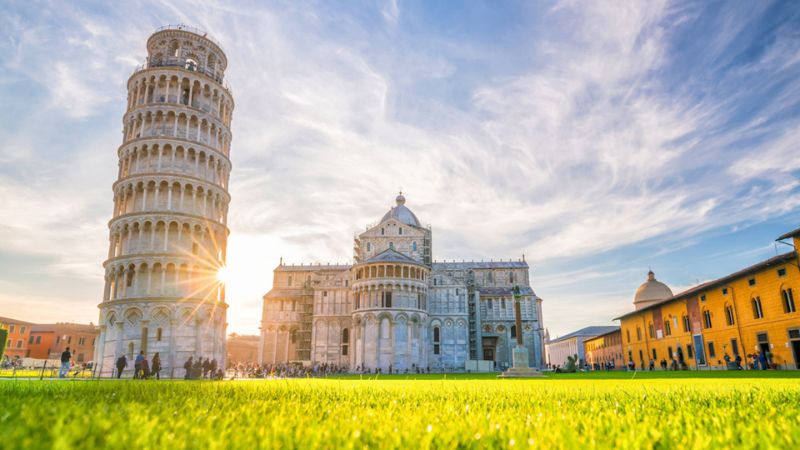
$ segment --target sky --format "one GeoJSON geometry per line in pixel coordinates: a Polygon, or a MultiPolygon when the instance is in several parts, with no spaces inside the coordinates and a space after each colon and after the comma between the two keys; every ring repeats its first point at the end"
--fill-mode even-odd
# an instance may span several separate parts
{"type": "Polygon", "coordinates": [[[584,326],[613,324],[613,318],[632,309],[632,296],[650,268],[676,292],[793,249],[773,239],[800,226],[800,10],[798,2],[530,1],[350,1],[346,2],[174,1],[141,2],[0,0],[0,269],[0,315],[36,322],[97,322],[108,236],[128,77],[145,60],[147,37],[161,25],[183,23],[202,28],[221,43],[229,61],[226,77],[236,102],[232,127],[228,261],[228,331],[257,334],[263,295],[270,289],[277,262],[350,262],[353,235],[381,219],[402,187],[409,208],[432,230],[435,260],[526,259],[531,267],[531,286],[543,300],[544,324],[555,337],[584,326]]]}

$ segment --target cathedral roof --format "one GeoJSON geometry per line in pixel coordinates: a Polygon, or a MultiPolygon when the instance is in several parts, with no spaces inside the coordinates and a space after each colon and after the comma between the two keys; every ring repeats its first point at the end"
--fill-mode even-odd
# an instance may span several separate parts
{"type": "Polygon", "coordinates": [[[641,285],[640,285],[635,294],[633,303],[637,310],[639,309],[664,300],[673,296],[671,289],[664,283],[657,281],[653,272],[649,270],[647,281],[641,285]]]}
{"type": "Polygon", "coordinates": [[[405,206],[405,198],[401,193],[396,198],[396,206],[393,207],[382,217],[381,222],[391,219],[395,219],[402,223],[417,227],[421,227],[420,222],[412,211],[405,206]]]}
{"type": "MultiPolygon", "coordinates": [[[[502,296],[509,296],[513,295],[513,289],[509,287],[481,287],[477,289],[480,291],[481,296],[487,297],[502,296]]],[[[520,294],[523,295],[536,296],[532,288],[525,286],[520,286],[520,294]]]]}
{"type": "Polygon", "coordinates": [[[365,263],[384,262],[397,262],[406,263],[421,264],[412,258],[401,253],[397,251],[392,248],[388,248],[382,252],[372,257],[365,261],[365,263]]]}
{"type": "Polygon", "coordinates": [[[464,261],[460,262],[434,261],[432,265],[434,269],[492,269],[519,268],[529,268],[529,267],[526,261],[464,261]]]}

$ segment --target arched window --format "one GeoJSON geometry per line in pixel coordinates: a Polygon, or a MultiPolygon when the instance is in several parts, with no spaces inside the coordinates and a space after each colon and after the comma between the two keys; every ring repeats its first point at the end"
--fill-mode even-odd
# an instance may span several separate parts
{"type": "Polygon", "coordinates": [[[512,325],[510,329],[511,338],[516,338],[517,334],[516,327],[516,325],[512,325]]]}
{"type": "Polygon", "coordinates": [[[756,319],[760,319],[764,317],[762,306],[761,302],[760,297],[755,297],[752,299],[752,303],[754,318],[756,319]]]}
{"type": "Polygon", "coordinates": [[[371,245],[369,242],[366,244],[366,248],[367,252],[370,252],[371,250],[371,245]]]}
{"type": "Polygon", "coordinates": [[[128,345],[128,359],[131,360],[134,358],[134,343],[132,342],[131,341],[128,345]]]}
{"type": "Polygon", "coordinates": [[[341,333],[341,338],[342,356],[346,356],[348,355],[349,345],[349,330],[348,328],[344,328],[341,333]]]}
{"type": "Polygon", "coordinates": [[[671,324],[669,318],[667,318],[664,322],[665,330],[665,334],[666,336],[670,336],[671,334],[671,324]]]}
{"type": "Polygon", "coordinates": [[[412,243],[412,251],[417,251],[417,243],[418,242],[414,241],[412,243]]]}
{"type": "Polygon", "coordinates": [[[513,283],[514,281],[514,276],[513,272],[508,272],[508,278],[510,283],[513,283]]]}
{"type": "Polygon", "coordinates": [[[793,297],[792,288],[782,289],[781,294],[783,302],[784,312],[787,313],[791,313],[796,312],[795,302],[793,297]]]}
{"type": "Polygon", "coordinates": [[[162,339],[162,328],[157,328],[156,339],[156,340],[160,342],[162,339]]]}
{"type": "Polygon", "coordinates": [[[655,337],[655,331],[653,323],[649,323],[648,325],[649,337],[652,339],[656,338],[655,337]]]}
{"type": "Polygon", "coordinates": [[[734,325],[735,323],[735,318],[733,309],[732,305],[726,305],[725,308],[726,321],[727,325],[734,325]]]}
{"type": "Polygon", "coordinates": [[[403,230],[402,227],[399,227],[398,231],[399,233],[399,235],[402,235],[403,234],[403,230]]]}
{"type": "Polygon", "coordinates": [[[385,235],[385,229],[383,228],[381,228],[381,235],[385,235]]]}
{"type": "Polygon", "coordinates": [[[704,310],[703,312],[704,328],[708,329],[712,328],[711,314],[709,310],[704,310]]]}
{"type": "Polygon", "coordinates": [[[683,328],[684,332],[690,332],[691,329],[688,315],[684,315],[682,316],[683,322],[683,328]]]}
{"type": "Polygon", "coordinates": [[[436,325],[433,329],[433,353],[436,355],[440,354],[440,328],[436,325]]]}

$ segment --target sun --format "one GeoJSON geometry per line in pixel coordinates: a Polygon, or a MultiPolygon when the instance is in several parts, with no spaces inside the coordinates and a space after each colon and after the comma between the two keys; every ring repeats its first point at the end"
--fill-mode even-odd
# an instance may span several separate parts
{"type": "Polygon", "coordinates": [[[230,280],[231,278],[231,274],[227,266],[223,266],[218,269],[216,276],[217,280],[223,283],[223,284],[227,284],[230,280]]]}

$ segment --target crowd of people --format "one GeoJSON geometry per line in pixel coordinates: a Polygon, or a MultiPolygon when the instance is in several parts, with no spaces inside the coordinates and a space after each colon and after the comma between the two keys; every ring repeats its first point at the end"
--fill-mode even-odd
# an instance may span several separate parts
{"type": "Polygon", "coordinates": [[[229,365],[228,370],[233,378],[313,378],[352,373],[357,374],[389,374],[430,373],[430,368],[413,367],[412,369],[395,369],[390,365],[385,371],[380,368],[374,369],[358,367],[351,371],[347,365],[340,365],[329,363],[323,363],[306,366],[298,364],[248,364],[240,363],[229,365]]]}
{"type": "Polygon", "coordinates": [[[184,378],[188,380],[193,379],[213,379],[220,380],[224,377],[224,373],[222,369],[218,368],[218,364],[216,360],[207,358],[204,359],[201,357],[195,360],[194,357],[190,357],[184,364],[185,373],[184,378]]]}
{"type": "Polygon", "coordinates": [[[338,374],[347,373],[347,366],[342,366],[325,363],[307,367],[295,364],[246,364],[240,363],[229,366],[229,371],[232,372],[232,378],[298,378],[321,377],[338,374]]]}

